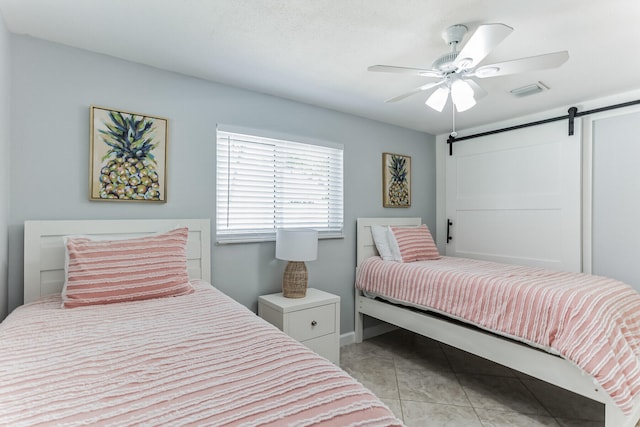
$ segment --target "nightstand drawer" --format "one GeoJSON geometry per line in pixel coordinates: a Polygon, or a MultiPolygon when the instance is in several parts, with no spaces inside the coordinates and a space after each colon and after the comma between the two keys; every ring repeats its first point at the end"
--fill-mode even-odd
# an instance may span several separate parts
{"type": "Polygon", "coordinates": [[[334,333],[336,328],[335,321],[335,314],[336,304],[329,304],[308,309],[296,311],[291,313],[288,320],[289,332],[290,336],[299,341],[304,341],[325,335],[334,333]]]}

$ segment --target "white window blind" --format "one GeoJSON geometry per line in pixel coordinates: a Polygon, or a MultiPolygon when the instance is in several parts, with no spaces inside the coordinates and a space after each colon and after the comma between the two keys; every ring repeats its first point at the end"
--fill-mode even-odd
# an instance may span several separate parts
{"type": "Polygon", "coordinates": [[[343,148],[296,142],[222,130],[217,130],[217,242],[224,243],[250,241],[274,240],[276,228],[311,228],[318,231],[320,237],[341,237],[343,228],[343,148]]]}

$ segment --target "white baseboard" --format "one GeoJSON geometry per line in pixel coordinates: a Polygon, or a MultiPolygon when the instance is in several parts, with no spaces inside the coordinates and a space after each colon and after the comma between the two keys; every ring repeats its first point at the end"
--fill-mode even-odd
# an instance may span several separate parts
{"type": "MultiPolygon", "coordinates": [[[[369,339],[392,331],[398,329],[396,326],[387,323],[383,323],[370,327],[368,327],[363,330],[363,339],[369,339]]],[[[355,343],[355,332],[353,331],[340,335],[340,346],[343,346],[355,343]]]]}
{"type": "Polygon", "coordinates": [[[343,334],[340,335],[340,347],[355,343],[355,333],[354,331],[343,334]]]}

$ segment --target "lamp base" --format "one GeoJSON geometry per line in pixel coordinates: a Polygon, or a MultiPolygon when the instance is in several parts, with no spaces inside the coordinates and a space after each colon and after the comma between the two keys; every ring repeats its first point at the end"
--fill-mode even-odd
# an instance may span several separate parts
{"type": "Polygon", "coordinates": [[[282,286],[283,296],[287,298],[302,298],[306,296],[308,277],[307,269],[305,263],[301,261],[289,261],[284,271],[282,286]]]}

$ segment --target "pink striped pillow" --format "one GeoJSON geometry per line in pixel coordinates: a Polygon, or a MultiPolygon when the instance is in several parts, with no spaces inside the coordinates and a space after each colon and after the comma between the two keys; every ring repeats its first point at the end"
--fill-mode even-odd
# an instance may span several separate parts
{"type": "Polygon", "coordinates": [[[405,263],[409,262],[439,259],[440,255],[427,226],[423,224],[417,227],[397,227],[391,226],[390,228],[397,243],[402,260],[405,263]]]}
{"type": "Polygon", "coordinates": [[[63,309],[90,305],[105,304],[190,294],[195,291],[189,282],[187,270],[186,244],[188,233],[188,228],[178,228],[166,233],[124,240],[93,240],[88,237],[66,237],[65,241],[67,261],[65,283],[62,295],[63,309]]]}

